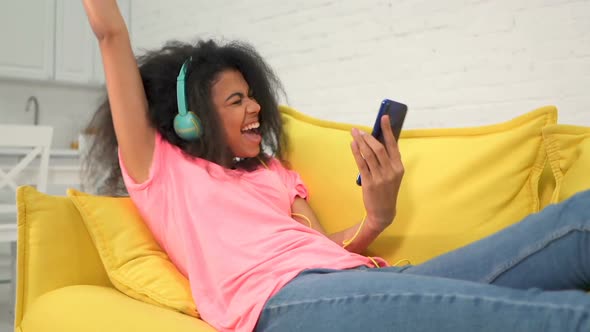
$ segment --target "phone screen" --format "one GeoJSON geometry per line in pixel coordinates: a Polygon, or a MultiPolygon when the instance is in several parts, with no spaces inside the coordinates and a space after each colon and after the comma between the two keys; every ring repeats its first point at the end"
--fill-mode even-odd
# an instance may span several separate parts
{"type": "MultiPolygon", "coordinates": [[[[383,132],[381,126],[381,117],[384,115],[389,115],[390,123],[395,139],[398,140],[400,136],[403,125],[407,111],[407,105],[387,99],[384,99],[381,104],[376,119],[374,126],[373,125],[372,135],[376,138],[384,145],[384,141],[383,132]]],[[[356,183],[360,186],[362,186],[360,173],[357,177],[356,183]]]]}

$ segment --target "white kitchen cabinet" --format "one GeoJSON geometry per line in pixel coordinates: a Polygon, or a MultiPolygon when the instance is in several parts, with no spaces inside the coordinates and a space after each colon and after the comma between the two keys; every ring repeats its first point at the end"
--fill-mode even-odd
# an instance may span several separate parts
{"type": "Polygon", "coordinates": [[[92,32],[85,13],[82,1],[60,0],[56,0],[55,57],[55,80],[63,82],[78,83],[88,83],[92,81],[93,69],[93,45],[92,32]]]}
{"type": "MultiPolygon", "coordinates": [[[[0,40],[3,46],[3,50],[0,54],[0,78],[31,79],[52,82],[80,85],[104,85],[104,76],[101,57],[97,42],[89,24],[81,0],[19,0],[17,1],[3,1],[0,5],[0,40]]],[[[121,12],[129,28],[131,0],[118,0],[121,12]]]]}
{"type": "Polygon", "coordinates": [[[54,72],[54,41],[55,19],[55,0],[19,0],[17,1],[3,1],[0,5],[0,44],[2,48],[0,55],[0,76],[4,77],[43,80],[51,80],[54,72]]]}

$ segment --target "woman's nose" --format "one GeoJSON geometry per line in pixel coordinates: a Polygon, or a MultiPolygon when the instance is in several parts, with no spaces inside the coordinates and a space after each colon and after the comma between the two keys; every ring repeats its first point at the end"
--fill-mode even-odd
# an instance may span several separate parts
{"type": "Polygon", "coordinates": [[[247,108],[247,111],[251,113],[257,113],[259,112],[261,108],[257,101],[254,99],[250,99],[250,102],[247,108]]]}

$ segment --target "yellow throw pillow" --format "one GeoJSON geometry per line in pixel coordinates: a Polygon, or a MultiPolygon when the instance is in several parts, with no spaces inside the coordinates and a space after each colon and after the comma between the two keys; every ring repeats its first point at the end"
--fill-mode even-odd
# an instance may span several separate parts
{"type": "MultiPolygon", "coordinates": [[[[370,247],[367,254],[383,256],[391,264],[403,259],[408,259],[415,264],[474,241],[516,222],[539,209],[538,183],[546,158],[543,148],[541,128],[556,122],[557,112],[555,107],[549,106],[526,113],[509,121],[493,125],[467,128],[407,130],[402,132],[399,144],[405,168],[405,175],[399,195],[396,220],[370,247]]],[[[361,190],[355,183],[358,170],[350,149],[352,125],[320,120],[302,114],[288,107],[281,107],[290,148],[287,157],[291,167],[299,173],[310,190],[309,202],[327,232],[334,232],[358,223],[364,213],[361,190]]],[[[371,127],[359,126],[363,130],[370,133],[371,127]]]]}
{"type": "Polygon", "coordinates": [[[109,278],[115,287],[122,292],[135,299],[178,311],[196,317],[200,317],[194,303],[187,278],[181,274],[155,240],[130,198],[124,197],[114,197],[96,196],[69,189],[67,193],[78,209],[103,262],[109,278]]]}
{"type": "Polygon", "coordinates": [[[572,196],[576,193],[585,190],[590,189],[590,127],[577,126],[561,124],[546,127],[543,130],[544,142],[551,167],[556,183],[555,189],[552,199],[553,203],[561,202],[572,196]]]}

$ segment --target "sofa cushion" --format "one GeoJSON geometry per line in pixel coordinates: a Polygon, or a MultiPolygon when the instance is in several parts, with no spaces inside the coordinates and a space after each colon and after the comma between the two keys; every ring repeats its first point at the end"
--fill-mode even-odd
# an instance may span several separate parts
{"type": "Polygon", "coordinates": [[[547,160],[544,167],[540,177],[539,184],[539,210],[541,210],[552,203],[552,197],[555,191],[556,184],[555,177],[553,174],[549,160],[547,160]]]}
{"type": "MultiPolygon", "coordinates": [[[[407,258],[412,263],[418,263],[481,238],[520,220],[528,214],[539,211],[538,182],[546,159],[542,143],[542,128],[556,122],[557,110],[553,107],[545,107],[527,113],[505,122],[486,126],[464,128],[403,130],[399,144],[405,168],[405,174],[400,191],[395,222],[370,246],[366,254],[384,257],[391,264],[407,258]]],[[[358,223],[364,213],[361,190],[355,183],[358,170],[350,149],[352,125],[321,120],[307,116],[287,107],[282,107],[289,146],[287,158],[292,168],[299,173],[309,189],[309,202],[327,232],[334,232],[358,223]]],[[[371,127],[358,126],[370,134],[371,127]]],[[[414,116],[410,110],[408,118],[414,116]]]]}
{"type": "Polygon", "coordinates": [[[82,285],[65,287],[45,294],[34,302],[23,318],[20,331],[25,332],[77,332],[81,331],[90,332],[126,332],[130,331],[155,332],[167,331],[182,332],[215,332],[213,328],[202,320],[169,310],[163,310],[158,307],[137,301],[126,296],[113,288],[82,285]]]}
{"type": "Polygon", "coordinates": [[[555,190],[552,197],[552,203],[564,201],[572,196],[576,193],[590,188],[590,127],[575,126],[571,125],[560,124],[549,126],[543,129],[544,142],[551,167],[556,180],[555,190]]]}
{"type": "Polygon", "coordinates": [[[173,264],[167,255],[156,242],[130,198],[126,197],[108,197],[91,195],[70,189],[68,195],[78,209],[96,247],[110,279],[114,286],[122,292],[138,300],[157,305],[197,317],[199,315],[192,297],[188,281],[173,264]]]}

